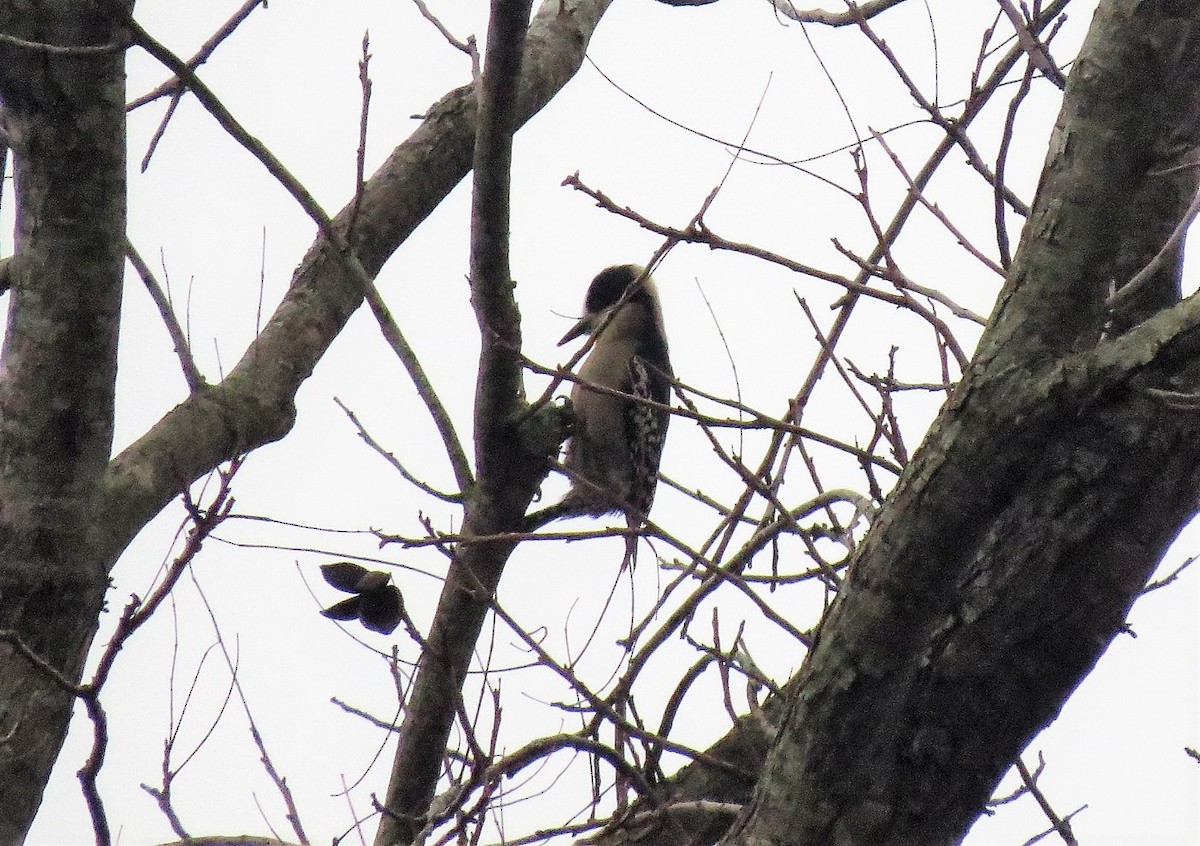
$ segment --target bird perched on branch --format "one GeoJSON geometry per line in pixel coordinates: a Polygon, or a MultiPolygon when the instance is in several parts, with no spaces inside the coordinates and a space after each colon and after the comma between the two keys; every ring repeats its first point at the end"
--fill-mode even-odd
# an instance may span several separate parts
{"type": "Polygon", "coordinates": [[[530,530],[562,517],[624,512],[631,528],[643,524],[653,501],[669,414],[667,410],[672,372],[657,289],[644,267],[630,264],[606,268],[593,279],[586,293],[584,315],[561,339],[560,346],[582,335],[595,335],[594,343],[580,370],[570,397],[577,426],[567,444],[564,465],[572,477],[572,488],[561,502],[528,516],[530,530]]]}

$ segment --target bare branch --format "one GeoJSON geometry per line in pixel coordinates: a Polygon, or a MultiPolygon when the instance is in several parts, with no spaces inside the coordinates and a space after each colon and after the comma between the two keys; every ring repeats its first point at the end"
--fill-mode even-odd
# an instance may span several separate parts
{"type": "Polygon", "coordinates": [[[172,307],[168,297],[150,269],[131,242],[127,242],[127,257],[141,279],[155,304],[171,339],[190,392],[194,393],[206,385],[206,381],[200,372],[191,353],[189,345],[172,307]]]}
{"type": "Polygon", "coordinates": [[[369,73],[369,65],[371,57],[369,50],[369,32],[364,32],[361,44],[361,57],[358,64],[358,71],[361,95],[358,141],[355,163],[356,173],[354,193],[346,231],[353,232],[361,206],[365,182],[365,171],[367,140],[372,83],[369,73]]]}
{"type": "Polygon", "coordinates": [[[1041,42],[1029,31],[1028,24],[1024,16],[1010,0],[997,0],[1002,10],[1008,17],[1016,33],[1019,44],[1029,57],[1031,64],[1035,67],[1060,90],[1065,88],[1066,78],[1050,56],[1047,46],[1041,42]]]}
{"type": "Polygon", "coordinates": [[[441,402],[416,353],[410,346],[376,287],[372,284],[367,290],[366,298],[383,336],[407,371],[419,396],[427,408],[441,438],[455,478],[460,495],[474,486],[474,478],[468,459],[449,413],[441,402]]]}
{"type": "Polygon", "coordinates": [[[373,438],[354,412],[335,396],[334,401],[357,429],[359,437],[374,451],[382,457],[408,482],[421,491],[444,502],[461,503],[462,499],[462,494],[448,494],[438,490],[427,484],[408,471],[394,454],[388,451],[373,438]]]}
{"type": "MultiPolygon", "coordinates": [[[[186,63],[187,68],[194,71],[208,59],[219,45],[232,34],[243,21],[259,6],[266,8],[268,0],[245,0],[242,6],[208,39],[186,63]]],[[[126,107],[131,111],[156,99],[169,94],[174,96],[182,92],[187,86],[181,77],[175,76],[151,91],[133,100],[126,107]]]]}
{"type": "Polygon", "coordinates": [[[0,43],[11,47],[54,56],[90,56],[111,54],[123,51],[127,45],[121,43],[114,43],[95,45],[61,45],[25,39],[6,33],[0,33],[0,43]]]}
{"type": "MultiPolygon", "coordinates": [[[[926,197],[922,189],[917,186],[898,155],[888,144],[882,135],[872,129],[871,136],[887,154],[895,167],[920,202],[947,230],[964,249],[986,267],[1003,279],[1006,270],[973,245],[967,237],[949,218],[941,208],[926,197]]],[[[985,321],[976,314],[975,320],[983,325],[985,321]]]]}
{"type": "MultiPolygon", "coordinates": [[[[1078,842],[1073,833],[1069,821],[1071,815],[1065,818],[1058,816],[1037,784],[1035,776],[1030,772],[1022,759],[1018,758],[1015,765],[1022,781],[1029,794],[1033,796],[1052,825],[1052,830],[1057,832],[1067,846],[1078,846],[1078,842]]],[[[1043,762],[1039,753],[1039,772],[1043,762]]]]}
{"type": "Polygon", "coordinates": [[[186,505],[194,524],[188,535],[184,548],[170,566],[160,582],[144,602],[134,595],[127,604],[111,639],[102,652],[91,680],[80,688],[80,694],[93,725],[93,745],[88,758],[77,774],[92,820],[98,846],[109,846],[111,836],[97,780],[105,759],[109,740],[106,713],[100,701],[100,695],[118,655],[132,636],[153,614],[173,589],[200,550],[205,540],[227,517],[233,505],[230,485],[241,464],[236,461],[227,471],[220,473],[220,485],[209,507],[202,510],[187,497],[186,505]]]}
{"type": "Polygon", "coordinates": [[[815,23],[833,27],[838,27],[856,24],[861,20],[869,19],[880,13],[900,4],[903,0],[872,0],[859,4],[851,2],[845,4],[851,8],[844,12],[832,12],[821,9],[810,9],[804,10],[796,9],[792,0],[771,0],[771,4],[777,13],[791,20],[801,23],[815,23]]]}
{"type": "Polygon", "coordinates": [[[293,843],[269,837],[264,837],[240,835],[216,835],[191,838],[160,844],[160,846],[296,846],[293,843]]]}
{"type": "MultiPolygon", "coordinates": [[[[1126,302],[1150,283],[1167,262],[1177,255],[1183,243],[1187,231],[1200,212],[1200,190],[1194,197],[1186,212],[1175,227],[1170,236],[1153,258],[1126,283],[1118,287],[1108,300],[1108,306],[1115,307],[1126,302]]],[[[1187,167],[1200,167],[1200,163],[1192,163],[1187,167]]]]}
{"type": "MultiPolygon", "coordinates": [[[[161,63],[173,71],[228,135],[254,156],[289,193],[316,224],[324,237],[336,248],[338,253],[352,270],[357,263],[343,235],[334,228],[331,220],[311,194],[264,144],[249,133],[191,68],[152,36],[131,18],[127,23],[134,42],[161,63]]],[[[364,269],[360,275],[368,278],[364,269]]]]}
{"type": "MultiPolygon", "coordinates": [[[[490,14],[484,72],[476,91],[479,114],[475,142],[471,226],[471,298],[481,336],[474,415],[477,481],[464,518],[464,534],[487,534],[516,528],[546,471],[537,467],[534,457],[514,453],[513,421],[524,406],[521,360],[521,333],[508,258],[510,171],[513,133],[518,123],[518,98],[523,48],[529,26],[530,0],[494,0],[490,14]]],[[[424,827],[422,821],[434,797],[442,759],[471,656],[512,544],[472,544],[461,549],[453,558],[430,631],[426,658],[418,669],[401,729],[376,843],[412,842],[424,827]]]]}
{"type": "Polygon", "coordinates": [[[4,642],[12,646],[15,652],[20,655],[36,669],[47,676],[53,683],[66,692],[78,695],[82,689],[62,673],[22,639],[19,632],[13,629],[0,629],[0,642],[4,642]]]}
{"type": "Polygon", "coordinates": [[[271,759],[240,680],[237,660],[230,650],[218,623],[212,607],[199,584],[195,583],[211,622],[221,653],[224,658],[231,677],[233,687],[237,694],[245,714],[250,735],[259,754],[259,761],[278,792],[286,810],[286,817],[301,846],[309,846],[309,841],[302,825],[293,795],[285,777],[280,774],[271,759]]]}
{"type": "MultiPolygon", "coordinates": [[[[130,112],[163,96],[170,96],[169,104],[148,144],[141,163],[141,171],[147,171],[153,155],[181,101],[186,89],[179,76],[174,76],[153,90],[131,101],[126,107],[130,112]]],[[[246,0],[242,7],[233,14],[200,48],[187,62],[187,67],[194,71],[207,60],[219,45],[234,32],[239,25],[259,6],[267,8],[267,0],[246,0]]]]}
{"type": "Polygon", "coordinates": [[[1017,92],[1012,99],[1006,112],[1004,129],[997,154],[995,170],[996,180],[994,187],[994,221],[1000,265],[1006,273],[1011,264],[1011,251],[1005,215],[1006,208],[1002,191],[1008,160],[1008,153],[1014,136],[1017,111],[1031,89],[1033,73],[1033,63],[1028,63],[1017,92]]]}
{"type": "Polygon", "coordinates": [[[474,34],[468,37],[465,41],[457,39],[441,21],[431,11],[423,0],[413,0],[421,15],[434,26],[447,42],[454,48],[467,55],[471,61],[472,75],[472,80],[478,81],[480,77],[480,59],[474,34]]]}

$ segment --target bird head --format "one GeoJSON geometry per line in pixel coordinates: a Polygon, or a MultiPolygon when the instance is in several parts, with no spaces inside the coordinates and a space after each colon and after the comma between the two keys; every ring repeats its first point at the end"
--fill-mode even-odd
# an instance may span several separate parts
{"type": "Polygon", "coordinates": [[[610,266],[595,276],[589,286],[585,299],[584,314],[557,344],[561,346],[585,334],[591,334],[602,326],[613,308],[622,302],[631,286],[640,282],[637,290],[633,291],[624,302],[630,302],[643,297],[656,303],[657,297],[653,282],[643,266],[631,264],[610,266]]]}

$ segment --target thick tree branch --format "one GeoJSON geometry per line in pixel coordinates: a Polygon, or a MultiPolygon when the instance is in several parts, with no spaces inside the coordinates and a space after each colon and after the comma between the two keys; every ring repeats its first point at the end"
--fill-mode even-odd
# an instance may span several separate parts
{"type": "MultiPolygon", "coordinates": [[[[948,844],[958,842],[1022,747],[1051,719],[1123,625],[1128,608],[1200,496],[1200,425],[1191,414],[1170,414],[1137,389],[1137,379],[1053,389],[1058,362],[1096,345],[1104,333],[1110,273],[1147,231],[1164,241],[1186,210],[1196,185],[1152,203],[1138,201],[1164,159],[1199,143],[1200,12],[1173,4],[1116,0],[1102,4],[1071,76],[1042,181],[1004,292],[974,362],[869,531],[806,664],[748,812],[727,835],[725,843],[791,843],[948,844]]],[[[1141,351],[1149,375],[1194,385],[1194,340],[1166,331],[1177,340],[1141,351]]],[[[1185,322],[1194,307],[1161,318],[1185,322]]],[[[1146,330],[1164,329],[1155,317],[1146,330]]]]}

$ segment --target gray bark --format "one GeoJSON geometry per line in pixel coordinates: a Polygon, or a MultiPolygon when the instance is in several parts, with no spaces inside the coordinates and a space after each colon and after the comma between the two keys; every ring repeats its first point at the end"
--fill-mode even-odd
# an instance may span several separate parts
{"type": "Polygon", "coordinates": [[[97,497],[111,448],[117,333],[121,301],[125,219],[124,78],[123,51],[53,49],[114,45],[119,39],[122,2],[48,1],[0,4],[0,30],[32,44],[0,43],[0,86],[6,133],[14,155],[17,216],[8,323],[0,366],[0,632],[0,811],[0,843],[19,843],[24,837],[61,744],[73,705],[72,690],[94,631],[107,585],[107,572],[87,548],[97,497]],[[32,666],[32,654],[57,671],[56,675],[32,666]]]}
{"type": "MultiPolygon", "coordinates": [[[[555,1],[545,5],[525,33],[528,5],[498,0],[492,4],[487,58],[481,82],[479,132],[476,140],[472,216],[472,303],[480,329],[481,347],[475,398],[474,436],[477,478],[467,495],[461,535],[466,538],[521,532],[524,516],[567,431],[554,407],[529,416],[523,388],[520,321],[508,266],[509,186],[512,130],[515,117],[534,95],[522,81],[530,77],[529,65],[545,53],[532,47],[562,22],[555,1]]],[[[446,755],[447,741],[461,702],[461,690],[481,630],[515,540],[467,541],[457,544],[406,707],[384,805],[386,809],[375,839],[377,846],[413,842],[428,823],[427,817],[446,755]]],[[[608,4],[600,1],[589,8],[577,7],[571,73],[581,64],[590,34],[608,4]]]]}
{"type": "MultiPolygon", "coordinates": [[[[782,725],[744,818],[730,831],[728,843],[956,843],[1027,739],[1053,717],[1120,628],[1130,602],[1200,497],[1200,426],[1163,397],[1200,390],[1195,358],[1200,305],[1179,299],[1174,262],[1113,315],[1104,307],[1110,282],[1126,282],[1164,242],[1196,189],[1194,168],[1181,168],[1200,142],[1200,51],[1197,14],[1175,3],[1105,2],[1072,76],[1038,196],[1005,290],[972,367],[880,515],[806,664],[776,706],[782,725]]],[[[119,457],[109,460],[124,224],[123,70],[121,52],[44,50],[0,43],[0,93],[16,167],[19,214],[0,396],[0,721],[0,843],[22,840],[64,736],[72,695],[103,602],[108,569],[135,533],[190,482],[221,462],[286,434],[294,418],[293,395],[362,300],[362,290],[319,240],[296,272],[289,294],[227,380],[196,392],[119,457]]],[[[448,94],[368,182],[350,241],[371,276],[470,168],[475,136],[475,93],[466,88],[448,94]]],[[[569,79],[606,4],[549,1],[529,32],[515,122],[527,120],[569,79]]],[[[34,4],[0,2],[0,32],[60,47],[117,43],[122,3],[42,0],[34,4]]],[[[728,802],[747,799],[769,735],[749,719],[713,752],[744,767],[747,776],[713,786],[693,764],[673,783],[678,797],[703,789],[728,802]]],[[[475,545],[480,562],[448,582],[443,604],[465,602],[482,615],[489,590],[479,573],[499,574],[508,545],[475,545]]],[[[466,533],[495,532],[523,513],[525,486],[482,491],[466,533]]],[[[513,479],[513,467],[486,471],[480,455],[480,483],[513,479]]],[[[444,636],[469,652],[473,639],[467,625],[444,636]]],[[[723,826],[681,832],[710,842],[723,826]]],[[[521,434],[500,426],[484,433],[500,440],[521,434]]]]}
{"type": "Polygon", "coordinates": [[[1191,6],[1120,1],[1103,3],[1073,72],[1034,207],[1006,286],[968,374],[937,421],[871,530],[804,666],[764,708],[764,720],[746,717],[705,753],[741,768],[741,776],[693,762],[634,808],[636,824],[605,830],[593,844],[631,844],[730,844],[946,844],[959,842],[1027,741],[1051,720],[1123,626],[1126,612],[1169,544],[1200,503],[1200,422],[1169,393],[1196,394],[1199,302],[1180,302],[1179,251],[1173,249],[1143,287],[1108,311],[1109,285],[1123,286],[1154,258],[1178,224],[1196,190],[1195,151],[1200,140],[1200,22],[1191,6]],[[654,815],[655,806],[695,800],[746,805],[735,825],[723,814],[654,815]]]}
{"type": "Polygon", "coordinates": [[[959,842],[1023,747],[1051,719],[1123,627],[1126,613],[1171,540],[1195,512],[1200,491],[1200,420],[1163,402],[1162,390],[1195,393],[1200,387],[1196,358],[1200,305],[1193,299],[1178,304],[1170,272],[1107,330],[1109,283],[1123,284],[1144,256],[1155,254],[1186,210],[1197,186],[1193,155],[1200,138],[1200,14],[1193,5],[1117,0],[1102,3],[1069,81],[1035,202],[1004,290],[971,366],[871,528],[800,675],[748,810],[723,840],[726,844],[950,844],[959,842]]]}
{"type": "MultiPolygon", "coordinates": [[[[52,47],[114,45],[117,49],[71,51],[0,41],[0,87],[16,169],[19,214],[16,253],[8,269],[11,287],[0,399],[0,731],[0,843],[20,843],[31,822],[68,725],[74,692],[104,601],[108,572],[133,536],[190,483],[221,463],[286,435],[295,420],[294,394],[363,300],[363,289],[319,238],[296,271],[285,298],[227,379],[194,392],[126,450],[110,461],[113,387],[125,237],[123,19],[131,3],[52,0],[0,2],[0,33],[52,47]]],[[[477,111],[472,85],[443,96],[418,128],[367,181],[349,240],[371,277],[471,168],[477,111]]],[[[550,1],[536,17],[528,37],[514,118],[517,127],[535,115],[578,69],[584,47],[609,0],[550,1]]],[[[343,233],[351,214],[351,203],[334,220],[343,233]]]]}

